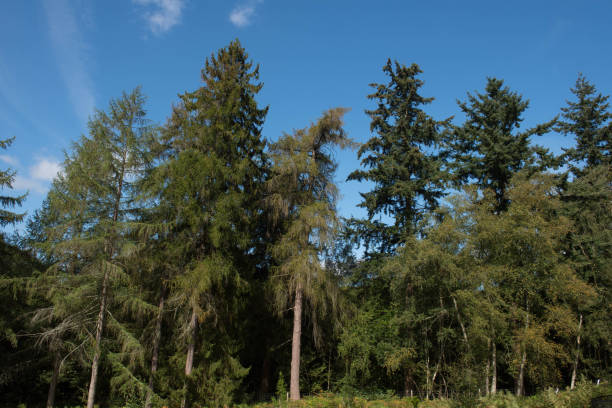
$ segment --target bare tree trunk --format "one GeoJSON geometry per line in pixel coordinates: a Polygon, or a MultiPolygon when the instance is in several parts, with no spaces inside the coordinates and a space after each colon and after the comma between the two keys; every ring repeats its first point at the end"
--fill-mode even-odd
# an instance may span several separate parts
{"type": "Polygon", "coordinates": [[[485,394],[488,395],[490,394],[490,390],[489,379],[490,371],[491,359],[489,354],[488,353],[490,351],[491,347],[491,339],[487,338],[487,362],[485,368],[485,394]]]}
{"type": "Polygon", "coordinates": [[[412,389],[411,384],[412,380],[411,373],[410,369],[406,369],[404,377],[404,396],[407,397],[412,397],[413,392],[412,389]]]}
{"type": "Polygon", "coordinates": [[[53,372],[49,388],[48,395],[47,403],[46,408],[53,408],[55,399],[56,389],[59,377],[62,361],[60,353],[56,350],[54,354],[54,365],[53,372]]]}
{"type": "Polygon", "coordinates": [[[101,355],[101,345],[102,335],[106,312],[107,295],[109,282],[109,271],[107,266],[105,264],[105,269],[102,286],[102,294],[99,313],[97,320],[96,327],[95,348],[88,394],[87,408],[93,408],[95,397],[96,385],[98,374],[99,363],[101,355]]]}
{"type": "Polygon", "coordinates": [[[575,384],[577,373],[577,369],[579,358],[581,339],[581,328],[583,320],[583,318],[582,314],[580,314],[579,325],[578,325],[576,353],[573,368],[571,379],[570,389],[574,389],[575,388],[575,384]]]}
{"type": "Polygon", "coordinates": [[[491,362],[492,370],[492,372],[490,394],[496,394],[497,378],[496,356],[496,344],[494,339],[492,342],[491,362]]]}
{"type": "Polygon", "coordinates": [[[458,321],[460,325],[462,332],[463,338],[465,342],[467,349],[468,353],[470,350],[470,348],[467,335],[466,330],[459,312],[456,300],[454,296],[452,298],[455,310],[457,314],[458,321]]]}
{"type": "Polygon", "coordinates": [[[186,361],[185,366],[185,373],[186,379],[184,388],[185,394],[181,403],[181,408],[188,408],[187,393],[187,378],[191,375],[193,367],[195,348],[196,338],[197,318],[196,313],[194,308],[192,311],[189,328],[190,332],[190,341],[188,345],[186,361]]]}
{"type": "Polygon", "coordinates": [[[152,404],[152,396],[154,391],[153,387],[154,387],[153,381],[158,367],[159,346],[161,338],[161,328],[162,324],[165,299],[165,290],[162,288],[156,320],[155,332],[153,339],[153,346],[151,362],[151,370],[149,378],[148,387],[145,402],[145,408],[151,408],[152,404]]]}
{"type": "MultiPolygon", "coordinates": [[[[520,396],[524,395],[524,373],[526,362],[526,346],[523,340],[519,345],[519,349],[521,353],[521,361],[518,376],[516,382],[516,395],[520,396]]],[[[525,324],[525,332],[528,328],[529,322],[529,308],[527,305],[527,312],[525,324]]]]}
{"type": "Polygon", "coordinates": [[[290,370],[290,400],[300,400],[300,391],[299,387],[301,340],[301,323],[302,313],[303,291],[301,283],[298,283],[295,296],[293,329],[292,344],[291,369],[290,370]]]}
{"type": "Polygon", "coordinates": [[[266,399],[267,395],[270,391],[270,377],[271,371],[270,356],[270,352],[266,345],[266,350],[263,362],[262,363],[262,371],[259,388],[259,399],[262,400],[266,399]]]}
{"type": "Polygon", "coordinates": [[[524,370],[526,363],[526,351],[524,347],[522,351],[521,362],[518,377],[516,387],[516,396],[520,396],[524,395],[524,370]]]}
{"type": "Polygon", "coordinates": [[[429,373],[430,375],[429,362],[429,357],[427,354],[426,363],[426,399],[429,400],[430,391],[429,382],[430,378],[429,373]]]}

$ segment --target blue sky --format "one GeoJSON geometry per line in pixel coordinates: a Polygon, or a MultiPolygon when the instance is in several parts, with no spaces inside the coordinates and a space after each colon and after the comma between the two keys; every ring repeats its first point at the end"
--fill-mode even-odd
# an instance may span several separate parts
{"type": "MultiPolygon", "coordinates": [[[[266,0],[210,1],[184,0],[36,0],[3,2],[0,6],[0,138],[16,136],[16,141],[7,151],[0,151],[0,167],[17,169],[16,192],[30,191],[24,209],[31,213],[40,205],[70,143],[86,131],[87,119],[95,107],[104,109],[110,99],[141,84],[148,99],[149,118],[163,124],[178,93],[200,86],[200,70],[206,57],[238,37],[253,60],[259,64],[264,87],[258,101],[271,106],[263,132],[272,141],[284,131],[305,127],[329,107],[344,106],[352,109],[346,117],[346,129],[358,143],[369,139],[369,121],[363,110],[373,106],[365,97],[370,93],[369,83],[387,81],[380,70],[388,57],[408,65],[414,61],[423,68],[424,95],[437,98],[427,110],[438,119],[458,114],[456,99],[464,99],[467,92],[483,90],[487,76],[503,78],[510,87],[532,101],[523,122],[528,126],[553,118],[571,95],[569,91],[580,71],[605,94],[612,94],[612,24],[612,3],[608,0],[562,1],[469,1],[384,1],[336,0],[294,1],[266,0]]],[[[342,195],[339,207],[342,216],[364,215],[355,207],[367,186],[354,182],[344,182],[348,173],[359,165],[354,151],[339,153],[338,181],[342,195]]],[[[556,152],[574,142],[570,138],[552,134],[534,140],[556,152]]]]}

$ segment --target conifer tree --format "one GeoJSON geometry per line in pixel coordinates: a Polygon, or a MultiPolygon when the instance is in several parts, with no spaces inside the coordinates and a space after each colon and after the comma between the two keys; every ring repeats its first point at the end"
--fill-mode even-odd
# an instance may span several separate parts
{"type": "Polygon", "coordinates": [[[612,165],[612,114],[609,110],[609,97],[597,92],[595,86],[586,79],[584,75],[580,74],[574,88],[570,89],[577,99],[575,102],[567,100],[567,106],[561,108],[563,120],[559,121],[556,130],[566,135],[571,134],[575,136],[576,146],[565,150],[565,157],[568,162],[573,173],[579,176],[582,172],[577,166],[581,164],[587,168],[591,168],[600,165],[612,165]]]}
{"type": "MultiPolygon", "coordinates": [[[[14,213],[6,208],[13,208],[22,204],[26,197],[26,195],[16,196],[5,195],[0,191],[0,227],[3,227],[9,224],[14,224],[22,220],[25,214],[14,213]]],[[[0,190],[11,189],[14,181],[15,173],[12,169],[8,169],[6,170],[0,170],[0,190]]],[[[14,140],[14,137],[0,141],[0,149],[6,149],[11,145],[14,140]]]]}
{"type": "Polygon", "coordinates": [[[330,299],[333,305],[334,282],[321,263],[324,252],[333,242],[338,223],[335,208],[337,189],[333,181],[333,176],[337,165],[332,156],[333,147],[345,148],[353,145],[342,127],[342,118],[347,109],[337,108],[325,112],[319,120],[308,128],[295,131],[292,135],[286,134],[270,147],[273,163],[272,173],[269,183],[270,195],[267,200],[284,225],[284,232],[278,243],[273,246],[272,252],[279,264],[273,279],[276,287],[276,301],[280,311],[291,303],[293,310],[293,327],[290,384],[290,399],[300,400],[300,362],[302,319],[305,308],[310,306],[314,313],[324,312],[330,299]]]}
{"type": "Polygon", "coordinates": [[[136,196],[135,183],[149,164],[147,142],[153,130],[145,118],[144,99],[140,89],[136,89],[118,99],[111,100],[108,111],[97,111],[89,123],[89,135],[81,137],[65,160],[63,173],[59,174],[48,196],[48,204],[51,212],[55,214],[55,222],[45,231],[48,238],[50,255],[57,262],[48,272],[76,285],[69,294],[73,302],[72,306],[95,313],[95,327],[91,331],[92,360],[87,407],[94,407],[99,369],[103,353],[102,341],[108,324],[126,342],[132,338],[109,312],[113,301],[127,300],[130,296],[111,296],[113,290],[117,292],[129,279],[125,269],[125,260],[133,246],[132,233],[139,226],[133,217],[134,201],[136,196]]]}
{"type": "Polygon", "coordinates": [[[598,293],[597,301],[587,309],[576,310],[584,320],[575,336],[576,347],[573,363],[570,387],[574,387],[579,365],[583,365],[588,375],[595,379],[605,375],[605,367],[610,365],[612,352],[609,341],[603,340],[612,337],[609,322],[611,318],[609,306],[612,296],[612,268],[610,262],[612,258],[612,236],[610,226],[612,222],[612,160],[611,156],[612,122],[612,113],[609,108],[609,96],[605,96],[598,92],[595,86],[580,74],[571,90],[577,101],[567,101],[567,106],[562,108],[562,119],[555,130],[575,137],[576,146],[565,150],[564,158],[574,178],[562,186],[563,190],[564,212],[573,222],[573,227],[567,236],[568,256],[574,264],[581,278],[596,288],[598,293]],[[580,338],[584,343],[580,351],[580,338]]]}
{"type": "Polygon", "coordinates": [[[553,159],[544,148],[530,145],[532,135],[542,135],[551,130],[556,120],[550,121],[522,131],[518,131],[523,120],[523,114],[529,105],[529,101],[507,87],[502,80],[488,77],[485,93],[468,94],[466,102],[458,102],[460,108],[466,117],[465,123],[455,129],[451,144],[453,163],[453,175],[456,183],[460,184],[473,180],[483,189],[491,189],[495,192],[498,204],[495,211],[505,210],[509,204],[507,190],[512,176],[522,169],[541,170],[553,164],[553,159]]]}
{"type": "Polygon", "coordinates": [[[368,220],[355,223],[360,234],[368,241],[379,246],[382,252],[388,252],[409,236],[415,232],[417,224],[426,212],[436,208],[439,200],[444,194],[445,173],[444,168],[444,155],[439,148],[442,140],[441,128],[448,125],[448,121],[436,121],[422,109],[434,100],[418,94],[424,83],[418,76],[423,72],[416,63],[408,67],[388,59],[382,71],[390,78],[387,84],[370,84],[376,91],[367,98],[376,101],[377,109],[365,111],[371,118],[370,131],[376,134],[360,147],[357,155],[367,170],[356,170],[349,175],[348,180],[369,181],[374,183],[374,190],[361,194],[363,199],[360,205],[368,210],[368,220]],[[384,214],[393,218],[391,226],[373,217],[384,214]]]}
{"type": "MultiPolygon", "coordinates": [[[[258,219],[260,198],[267,162],[261,130],[268,108],[260,108],[255,98],[263,86],[259,81],[259,67],[253,64],[239,42],[235,40],[207,59],[201,72],[203,84],[199,89],[180,95],[180,104],[175,108],[164,133],[162,155],[168,158],[153,173],[149,183],[153,195],[157,196],[162,210],[171,227],[169,247],[181,272],[174,276],[175,299],[185,314],[183,324],[186,335],[186,356],[184,365],[185,385],[181,406],[188,406],[193,397],[190,384],[197,384],[192,375],[198,349],[205,350],[214,341],[201,337],[209,328],[204,323],[226,324],[220,317],[221,312],[232,308],[234,297],[246,283],[245,279],[254,269],[254,248],[257,243],[254,233],[258,219]]],[[[232,356],[225,354],[224,376],[233,376],[245,371],[232,356]]]]}

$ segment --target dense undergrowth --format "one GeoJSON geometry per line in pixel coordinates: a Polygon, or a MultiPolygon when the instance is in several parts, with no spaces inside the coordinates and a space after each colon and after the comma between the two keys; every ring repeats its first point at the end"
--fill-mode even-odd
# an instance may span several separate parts
{"type": "Polygon", "coordinates": [[[349,396],[337,394],[323,394],[304,398],[298,402],[290,403],[283,401],[274,401],[255,405],[253,408],[383,408],[531,408],[577,408],[590,407],[592,399],[603,396],[612,395],[612,386],[608,383],[596,385],[585,382],[577,385],[574,390],[559,390],[549,389],[532,396],[518,397],[508,392],[500,392],[491,396],[471,398],[421,400],[417,397],[407,398],[400,398],[390,395],[377,398],[369,398],[362,396],[349,396]]]}

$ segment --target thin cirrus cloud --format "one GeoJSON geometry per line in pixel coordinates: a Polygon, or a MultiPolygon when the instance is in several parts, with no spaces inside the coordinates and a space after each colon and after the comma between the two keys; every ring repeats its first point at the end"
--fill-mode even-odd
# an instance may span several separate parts
{"type": "Polygon", "coordinates": [[[18,163],[17,159],[13,157],[6,155],[0,155],[0,161],[12,166],[16,166],[18,163]]]}
{"type": "Polygon", "coordinates": [[[52,159],[43,157],[38,159],[36,163],[28,169],[27,175],[16,174],[13,186],[16,191],[32,191],[43,195],[48,189],[48,183],[50,182],[61,172],[62,168],[60,163],[52,159]]]}
{"type": "Polygon", "coordinates": [[[231,23],[238,27],[245,27],[251,24],[254,17],[256,13],[256,8],[258,4],[262,2],[262,0],[256,0],[241,4],[235,6],[230,13],[229,18],[231,23]]]}
{"type": "Polygon", "coordinates": [[[185,5],[185,0],[131,0],[136,4],[145,8],[144,16],[148,23],[151,31],[155,34],[163,34],[179,23],[180,23],[183,9],[185,5]]]}
{"type": "Polygon", "coordinates": [[[75,112],[82,123],[86,123],[95,106],[94,89],[93,84],[87,68],[88,47],[81,32],[75,13],[68,0],[46,0],[43,2],[48,26],[49,34],[58,67],[66,87],[75,112]]]}

